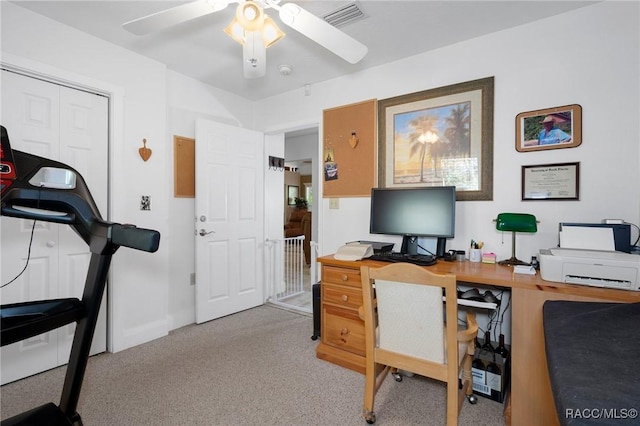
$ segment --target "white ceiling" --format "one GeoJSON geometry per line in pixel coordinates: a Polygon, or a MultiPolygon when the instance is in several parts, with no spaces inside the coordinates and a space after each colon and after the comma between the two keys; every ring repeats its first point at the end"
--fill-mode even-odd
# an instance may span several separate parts
{"type": "MultiPolygon", "coordinates": [[[[596,2],[590,1],[427,1],[392,1],[358,0],[358,4],[367,17],[340,29],[368,46],[369,52],[361,62],[351,65],[285,25],[279,25],[287,34],[285,38],[267,50],[267,75],[257,79],[244,79],[242,68],[242,48],[221,31],[230,22],[235,10],[233,3],[223,11],[199,18],[147,36],[135,36],[124,30],[121,24],[181,4],[186,1],[16,1],[20,6],[163,63],[170,69],[250,100],[258,100],[323,81],[448,45],[572,10],[596,2]],[[278,70],[280,64],[290,65],[294,71],[288,76],[281,76],[278,70]]],[[[350,1],[325,1],[291,0],[319,17],[334,10],[350,1]]],[[[272,9],[267,13],[279,24],[279,18],[272,9]]]]}

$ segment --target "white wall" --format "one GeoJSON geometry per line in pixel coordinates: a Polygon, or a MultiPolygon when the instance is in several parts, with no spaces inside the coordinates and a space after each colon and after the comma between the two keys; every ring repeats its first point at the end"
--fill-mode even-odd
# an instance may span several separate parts
{"type": "MultiPolygon", "coordinates": [[[[562,221],[599,221],[603,218],[617,217],[636,224],[640,223],[639,159],[639,14],[637,2],[605,2],[547,19],[450,46],[362,72],[311,86],[311,96],[304,97],[301,89],[260,101],[257,116],[265,120],[258,125],[266,130],[281,127],[283,119],[288,122],[321,120],[323,109],[374,98],[380,99],[495,75],[494,124],[494,201],[457,202],[456,238],[449,241],[447,248],[466,249],[471,239],[485,241],[487,249],[496,252],[499,258],[509,257],[511,250],[510,234],[503,236],[494,229],[493,220],[500,211],[533,213],[540,221],[538,234],[518,234],[518,257],[528,259],[540,249],[557,245],[557,224],[562,221]],[[577,148],[521,153],[515,151],[515,116],[521,112],[575,103],[583,107],[583,144],[577,148]],[[576,161],[581,163],[580,201],[521,201],[520,178],[521,166],[576,161]]],[[[320,215],[320,254],[329,254],[346,241],[357,239],[381,239],[368,233],[369,198],[341,198],[339,210],[329,210],[327,198],[323,200],[320,215]]]]}
{"type": "MultiPolygon", "coordinates": [[[[614,217],[640,224],[639,129],[639,11],[637,2],[606,2],[555,17],[433,51],[401,61],[312,86],[306,97],[303,88],[258,102],[253,103],[165,69],[163,65],[27,11],[8,2],[2,2],[2,52],[23,63],[116,93],[112,145],[112,196],[111,219],[160,230],[162,235],[160,252],[151,255],[123,249],[116,254],[112,270],[113,349],[120,350],[166,334],[171,329],[194,321],[193,290],[188,279],[194,268],[193,199],[173,199],[173,134],[194,138],[196,118],[200,117],[270,133],[264,155],[284,156],[283,140],[276,134],[320,124],[323,109],[374,98],[379,99],[495,75],[494,201],[458,202],[456,237],[447,247],[464,249],[471,238],[482,240],[501,257],[510,256],[510,238],[501,245],[501,235],[494,230],[492,220],[501,210],[533,212],[541,221],[537,235],[518,235],[518,256],[526,259],[540,248],[555,245],[558,221],[597,221],[605,217],[614,217]],[[515,116],[520,112],[578,102],[583,108],[583,144],[577,148],[525,153],[515,152],[515,116]],[[572,202],[520,202],[520,165],[581,161],[581,200],[572,202]],[[137,153],[143,137],[154,152],[149,162],[142,162],[137,153]],[[139,211],[139,195],[152,195],[151,212],[139,211]],[[561,53],[552,49],[550,60],[548,46],[562,45],[561,53]]],[[[314,188],[314,225],[320,222],[321,234],[317,234],[321,254],[329,254],[345,241],[368,238],[369,198],[341,198],[339,210],[330,210],[319,189],[314,188]]],[[[274,171],[267,187],[279,192],[284,182],[274,171]]],[[[266,218],[282,218],[282,202],[279,198],[266,218]]],[[[265,229],[278,233],[280,228],[267,222],[265,229]]],[[[313,180],[321,184],[318,163],[313,180]]]]}
{"type": "MultiPolygon", "coordinates": [[[[201,118],[245,128],[252,128],[252,108],[250,102],[232,94],[211,87],[178,73],[168,70],[166,76],[167,104],[167,131],[170,145],[173,135],[195,138],[195,120],[201,118]]],[[[170,193],[168,204],[170,231],[170,240],[167,241],[171,266],[169,270],[168,293],[168,314],[169,328],[173,329],[195,322],[195,286],[191,285],[191,274],[195,272],[195,253],[194,220],[196,216],[194,198],[173,198],[173,180],[167,189],[170,193]]],[[[173,176],[173,150],[171,146],[169,155],[171,159],[171,167],[168,175],[173,176]]]]}
{"type": "Polygon", "coordinates": [[[114,257],[111,270],[109,301],[112,349],[119,350],[167,334],[167,286],[169,262],[166,240],[169,229],[167,208],[170,183],[167,133],[165,125],[166,109],[165,66],[77,31],[7,2],[2,2],[2,60],[15,62],[63,80],[78,81],[113,94],[110,106],[113,120],[110,128],[111,136],[110,219],[117,222],[132,223],[142,227],[159,230],[162,236],[159,251],[153,254],[122,248],[114,257]],[[143,162],[137,153],[144,137],[148,140],[147,146],[154,152],[148,163],[143,162]],[[151,195],[152,211],[140,211],[140,195],[151,195]]]}

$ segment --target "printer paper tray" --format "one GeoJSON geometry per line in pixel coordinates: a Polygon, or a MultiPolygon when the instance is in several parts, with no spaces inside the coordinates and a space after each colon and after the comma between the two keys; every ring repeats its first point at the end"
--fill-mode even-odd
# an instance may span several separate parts
{"type": "Polygon", "coordinates": [[[612,267],[604,265],[577,263],[566,262],[563,266],[563,281],[567,283],[609,288],[632,289],[632,283],[636,283],[636,278],[637,270],[634,268],[627,268],[618,266],[612,267]]]}

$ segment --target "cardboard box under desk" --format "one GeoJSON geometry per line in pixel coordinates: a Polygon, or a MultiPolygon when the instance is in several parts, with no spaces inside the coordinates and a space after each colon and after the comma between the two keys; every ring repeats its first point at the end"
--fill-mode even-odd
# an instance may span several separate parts
{"type": "MultiPolygon", "coordinates": [[[[507,358],[503,358],[499,354],[495,354],[495,361],[501,373],[499,376],[472,367],[473,387],[474,394],[480,396],[491,399],[498,402],[504,402],[510,380],[510,359],[511,355],[510,352],[507,358]]],[[[494,360],[494,353],[476,348],[474,359],[479,359],[483,361],[485,366],[494,360]]],[[[492,342],[493,347],[497,347],[497,343],[492,342]]],[[[506,348],[510,351],[510,347],[506,348]]]]}

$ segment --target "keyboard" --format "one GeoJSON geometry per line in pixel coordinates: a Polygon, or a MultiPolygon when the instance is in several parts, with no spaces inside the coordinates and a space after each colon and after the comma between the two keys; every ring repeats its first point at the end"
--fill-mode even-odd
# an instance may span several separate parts
{"type": "Polygon", "coordinates": [[[404,254],[396,252],[380,252],[368,257],[368,259],[386,262],[405,262],[415,264],[421,266],[429,266],[434,264],[438,261],[434,255],[426,254],[404,254]]]}

